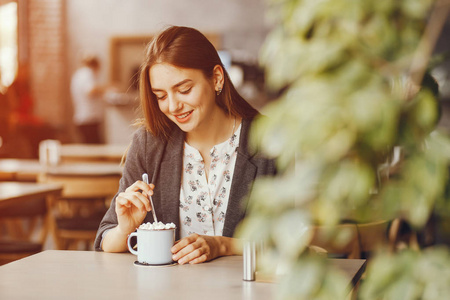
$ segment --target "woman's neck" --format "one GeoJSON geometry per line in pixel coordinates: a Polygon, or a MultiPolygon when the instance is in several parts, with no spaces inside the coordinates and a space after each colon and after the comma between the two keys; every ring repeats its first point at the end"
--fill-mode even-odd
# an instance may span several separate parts
{"type": "Polygon", "coordinates": [[[211,121],[196,129],[195,131],[189,132],[186,135],[186,142],[193,147],[197,149],[202,153],[210,150],[214,146],[223,142],[230,138],[240,123],[241,120],[222,112],[211,118],[211,121]]]}

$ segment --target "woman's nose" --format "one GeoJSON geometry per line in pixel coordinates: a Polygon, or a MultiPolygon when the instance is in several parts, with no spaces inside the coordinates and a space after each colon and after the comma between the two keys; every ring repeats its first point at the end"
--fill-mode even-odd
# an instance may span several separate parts
{"type": "Polygon", "coordinates": [[[177,98],[173,96],[169,96],[169,110],[172,114],[173,113],[180,111],[182,108],[182,103],[176,99],[177,98]]]}

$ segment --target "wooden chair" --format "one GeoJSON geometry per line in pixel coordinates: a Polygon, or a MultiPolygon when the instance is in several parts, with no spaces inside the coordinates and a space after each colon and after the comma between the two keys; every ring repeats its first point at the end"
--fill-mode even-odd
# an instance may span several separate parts
{"type": "Polygon", "coordinates": [[[8,172],[4,172],[0,171],[0,181],[12,181],[14,180],[14,176],[12,175],[8,172]]]}
{"type": "Polygon", "coordinates": [[[18,206],[3,207],[0,211],[0,231],[2,231],[2,237],[0,240],[0,265],[37,253],[41,251],[46,240],[49,224],[48,212],[47,207],[46,200],[44,197],[27,201],[18,206]]]}
{"type": "MultiPolygon", "coordinates": [[[[313,230],[314,230],[313,238],[309,245],[322,247],[331,257],[338,255],[343,258],[358,259],[363,257],[366,258],[381,244],[388,244],[388,228],[389,222],[385,220],[380,220],[378,221],[363,223],[355,223],[357,222],[339,224],[333,227],[319,226],[315,226],[313,230]],[[342,236],[346,238],[339,240],[338,236],[342,236]]],[[[349,296],[349,299],[357,299],[357,295],[360,282],[357,282],[353,288],[349,296]]]]}
{"type": "Polygon", "coordinates": [[[380,220],[366,223],[358,223],[356,224],[358,231],[362,256],[365,258],[370,258],[370,255],[381,245],[389,246],[389,231],[388,233],[389,225],[389,221],[385,220],[380,220]]]}
{"type": "MultiPolygon", "coordinates": [[[[312,228],[313,232],[313,236],[309,247],[318,247],[323,250],[321,252],[326,254],[329,258],[340,258],[357,259],[361,258],[361,247],[357,225],[353,223],[344,223],[333,226],[315,226],[312,228]]],[[[348,299],[356,299],[359,286],[359,280],[350,292],[348,299]]]]}
{"type": "Polygon", "coordinates": [[[100,222],[106,210],[109,206],[109,202],[118,190],[119,186],[120,175],[100,175],[102,176],[75,175],[41,174],[38,178],[39,182],[54,183],[58,183],[63,185],[63,190],[61,198],[50,204],[51,214],[51,231],[56,245],[58,249],[78,249],[79,243],[83,242],[86,250],[91,249],[100,222]]]}
{"type": "Polygon", "coordinates": [[[326,250],[329,256],[336,256],[346,258],[361,258],[361,252],[357,228],[355,224],[349,224],[339,224],[335,226],[313,226],[313,237],[310,243],[311,246],[317,246],[326,250]]]}
{"type": "Polygon", "coordinates": [[[340,224],[334,227],[316,226],[314,228],[314,232],[313,239],[310,244],[324,248],[328,253],[340,255],[347,258],[367,258],[378,246],[383,245],[389,246],[391,244],[391,240],[389,228],[390,222],[386,220],[378,220],[373,222],[361,223],[346,223],[340,224]],[[347,236],[349,237],[340,243],[334,237],[341,236],[347,236]]]}
{"type": "Polygon", "coordinates": [[[388,232],[389,246],[391,251],[396,251],[401,250],[405,248],[411,248],[417,250],[420,248],[418,241],[417,233],[411,230],[407,222],[399,218],[397,218],[392,221],[388,232]]]}

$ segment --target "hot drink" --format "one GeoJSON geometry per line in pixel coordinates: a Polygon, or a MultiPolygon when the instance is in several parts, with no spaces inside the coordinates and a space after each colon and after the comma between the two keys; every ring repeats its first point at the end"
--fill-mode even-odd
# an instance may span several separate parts
{"type": "Polygon", "coordinates": [[[163,224],[162,222],[154,223],[149,222],[141,225],[137,230],[137,231],[130,234],[127,241],[129,250],[132,254],[137,255],[138,262],[142,264],[153,265],[160,265],[172,263],[172,254],[170,250],[174,243],[175,239],[175,231],[176,227],[174,223],[163,224]],[[137,251],[134,250],[130,242],[131,238],[135,236],[137,237],[137,251]]]}

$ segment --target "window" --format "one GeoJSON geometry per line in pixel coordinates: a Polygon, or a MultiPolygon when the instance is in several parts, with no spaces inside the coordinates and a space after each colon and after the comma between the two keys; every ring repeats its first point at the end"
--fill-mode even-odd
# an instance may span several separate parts
{"type": "Polygon", "coordinates": [[[17,43],[18,39],[18,30],[17,7],[17,2],[11,2],[6,4],[0,5],[0,86],[9,86],[14,80],[18,66],[18,47],[17,43]]]}

